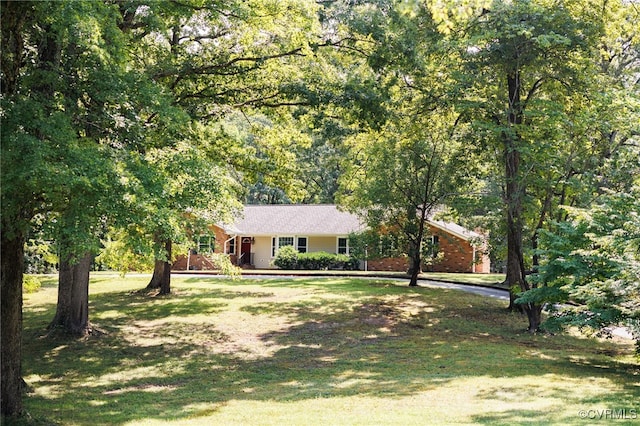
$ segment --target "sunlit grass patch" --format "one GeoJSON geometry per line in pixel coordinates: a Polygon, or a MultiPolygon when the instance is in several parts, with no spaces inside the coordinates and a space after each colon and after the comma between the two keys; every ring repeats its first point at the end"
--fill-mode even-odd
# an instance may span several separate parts
{"type": "Polygon", "coordinates": [[[25,298],[24,376],[32,391],[24,400],[31,417],[67,425],[120,424],[354,424],[549,423],[582,424],[577,411],[594,407],[635,407],[640,396],[640,371],[630,342],[596,340],[582,336],[526,334],[526,318],[506,311],[504,302],[458,291],[423,287],[407,288],[406,282],[336,277],[229,281],[223,278],[173,277],[174,295],[154,296],[141,292],[150,276],[121,277],[103,274],[91,284],[90,319],[108,333],[80,341],[46,334],[44,329],[55,311],[56,289],[48,285],[25,298]]]}

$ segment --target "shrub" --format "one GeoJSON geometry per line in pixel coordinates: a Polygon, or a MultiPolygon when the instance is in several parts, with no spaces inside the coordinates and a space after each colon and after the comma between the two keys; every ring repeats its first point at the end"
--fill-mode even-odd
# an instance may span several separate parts
{"type": "Polygon", "coordinates": [[[335,260],[335,255],[325,252],[313,252],[309,253],[302,253],[298,255],[298,268],[308,270],[321,270],[328,269],[335,260]]]}
{"type": "Polygon", "coordinates": [[[286,246],[279,249],[277,254],[272,264],[281,269],[291,270],[295,269],[302,270],[323,270],[332,269],[357,270],[359,266],[359,259],[343,254],[334,254],[326,252],[320,252],[298,253],[296,249],[292,246],[286,246]]]}
{"type": "Polygon", "coordinates": [[[344,262],[343,269],[348,270],[358,270],[360,267],[360,260],[357,258],[353,256],[347,256],[347,260],[344,262]]]}
{"type": "Polygon", "coordinates": [[[229,256],[225,254],[221,253],[212,253],[207,255],[207,258],[211,260],[216,266],[221,274],[229,276],[233,280],[239,279],[241,276],[241,268],[237,266],[232,263],[229,256]]]}
{"type": "Polygon", "coordinates": [[[278,249],[275,259],[273,260],[273,264],[277,267],[281,269],[296,269],[298,261],[298,253],[294,246],[285,246],[278,249]]]}
{"type": "Polygon", "coordinates": [[[41,284],[40,280],[36,277],[32,275],[23,274],[23,292],[26,293],[33,293],[40,289],[41,285],[41,284]]]}

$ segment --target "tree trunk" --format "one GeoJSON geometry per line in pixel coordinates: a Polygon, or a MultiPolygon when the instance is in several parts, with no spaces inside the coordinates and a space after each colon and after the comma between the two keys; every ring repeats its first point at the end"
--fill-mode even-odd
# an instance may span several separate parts
{"type": "Polygon", "coordinates": [[[419,251],[417,251],[417,254],[413,253],[417,250],[411,250],[412,252],[409,258],[409,268],[407,274],[410,278],[409,286],[412,287],[418,285],[417,281],[420,273],[421,273],[421,257],[419,251]]]}
{"type": "Polygon", "coordinates": [[[163,260],[155,260],[154,271],[151,279],[146,288],[150,290],[153,289],[157,289],[161,288],[161,286],[164,274],[165,264],[166,262],[163,260]]]}
{"type": "Polygon", "coordinates": [[[172,240],[164,240],[166,241],[156,243],[164,245],[164,254],[167,260],[159,259],[155,261],[154,271],[151,280],[145,289],[160,289],[159,294],[170,294],[171,264],[170,260],[172,253],[172,240]]]}
{"type": "Polygon", "coordinates": [[[48,328],[60,328],[76,336],[84,336],[91,333],[91,326],[89,322],[88,297],[89,278],[91,265],[93,258],[92,253],[86,253],[76,261],[69,258],[60,261],[58,295],[58,299],[56,313],[48,328]]]}
{"type": "Polygon", "coordinates": [[[170,262],[172,254],[172,243],[170,239],[165,241],[165,249],[167,257],[167,261],[165,262],[159,294],[162,295],[170,294],[171,267],[171,262],[170,262]]]}
{"type": "Polygon", "coordinates": [[[524,313],[524,307],[514,302],[518,293],[526,290],[527,288],[523,257],[522,240],[521,209],[520,202],[513,199],[513,194],[508,193],[507,198],[507,257],[506,284],[509,289],[510,299],[509,310],[524,313]]]}
{"type": "MultiPolygon", "coordinates": [[[[526,279],[526,273],[524,265],[523,234],[523,224],[522,219],[524,187],[520,174],[520,143],[517,127],[523,123],[524,110],[520,96],[521,89],[520,80],[520,74],[518,70],[514,70],[512,74],[507,75],[509,107],[508,121],[511,128],[503,133],[505,169],[505,198],[507,222],[507,261],[506,282],[510,290],[510,309],[516,308],[514,290],[526,291],[530,289],[526,279]]],[[[541,307],[534,304],[528,304],[521,307],[527,314],[529,321],[528,331],[533,332],[539,330],[541,307]]]]}
{"type": "Polygon", "coordinates": [[[532,303],[524,304],[524,309],[527,315],[529,323],[528,332],[535,333],[539,331],[542,320],[542,308],[544,306],[532,303]]]}
{"type": "Polygon", "coordinates": [[[410,278],[409,287],[414,287],[418,285],[417,281],[419,276],[420,272],[416,270],[415,270],[411,272],[410,278]]]}
{"type": "Polygon", "coordinates": [[[547,190],[547,193],[539,216],[538,221],[531,238],[531,244],[533,252],[532,265],[532,272],[536,274],[539,270],[540,258],[538,252],[540,231],[543,229],[547,216],[551,217],[551,204],[553,196],[553,189],[551,188],[547,190]]]}
{"type": "Polygon", "coordinates": [[[3,230],[1,238],[1,254],[0,258],[1,282],[1,303],[0,337],[1,343],[0,354],[1,358],[0,397],[1,415],[6,416],[20,416],[23,410],[22,401],[21,354],[22,330],[22,288],[24,261],[24,244],[25,240],[23,234],[7,236],[7,227],[3,226],[3,230]]]}
{"type": "MultiPolygon", "coordinates": [[[[424,229],[429,210],[426,200],[429,195],[429,187],[428,182],[425,186],[424,200],[425,201],[420,209],[420,215],[417,220],[419,221],[417,226],[412,226],[414,233],[411,229],[407,230],[408,232],[410,244],[409,249],[409,269],[407,273],[410,277],[409,287],[417,286],[418,277],[422,272],[422,244],[424,237],[424,229]]],[[[409,223],[412,223],[416,213],[414,208],[410,208],[408,211],[408,215],[409,223]]]]}

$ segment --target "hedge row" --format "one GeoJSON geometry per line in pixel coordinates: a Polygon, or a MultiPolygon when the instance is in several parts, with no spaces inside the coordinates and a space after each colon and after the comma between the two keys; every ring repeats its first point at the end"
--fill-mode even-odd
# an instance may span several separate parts
{"type": "Polygon", "coordinates": [[[359,260],[343,254],[335,254],[323,252],[300,253],[292,246],[286,246],[279,249],[277,254],[273,262],[274,265],[281,269],[290,270],[296,269],[301,270],[322,270],[331,269],[354,270],[358,269],[359,265],[359,260]]]}

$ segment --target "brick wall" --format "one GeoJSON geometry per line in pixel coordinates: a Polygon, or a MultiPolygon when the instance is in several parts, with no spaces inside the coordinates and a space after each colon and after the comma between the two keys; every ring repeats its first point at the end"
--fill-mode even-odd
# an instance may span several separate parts
{"type": "Polygon", "coordinates": [[[367,270],[372,271],[397,271],[402,272],[408,269],[408,257],[393,257],[395,258],[390,258],[372,259],[367,261],[367,270]]]}
{"type": "Polygon", "coordinates": [[[226,241],[231,237],[225,233],[222,229],[216,226],[213,226],[212,229],[214,233],[215,237],[215,245],[214,252],[217,253],[222,253],[224,252],[224,248],[223,246],[225,242],[226,241]]]}
{"type": "MultiPolygon", "coordinates": [[[[202,255],[198,254],[190,254],[189,259],[188,265],[190,270],[212,270],[217,269],[215,265],[209,259],[202,255]]],[[[172,270],[187,270],[187,255],[179,255],[176,259],[172,265],[172,270]]]]}
{"type": "MultiPolygon", "coordinates": [[[[443,253],[444,257],[436,263],[423,265],[423,270],[428,272],[485,273],[490,273],[490,262],[488,256],[484,254],[483,249],[474,249],[470,242],[431,226],[428,232],[429,236],[434,235],[439,237],[439,252],[443,253]],[[476,257],[476,262],[474,266],[474,252],[476,257]]],[[[371,271],[407,271],[409,262],[407,257],[397,257],[393,258],[374,259],[367,262],[367,269],[371,271]]]]}
{"type": "MultiPolygon", "coordinates": [[[[186,270],[188,265],[190,270],[214,270],[218,268],[205,255],[197,254],[190,254],[188,263],[186,255],[179,255],[173,263],[171,268],[174,270],[186,270]]],[[[216,226],[212,226],[210,229],[214,232],[215,240],[214,253],[222,253],[224,243],[231,237],[225,233],[222,229],[216,226]]],[[[234,254],[229,256],[232,263],[236,264],[238,255],[234,254]]],[[[236,250],[237,252],[240,248],[237,241],[236,242],[236,250]]]]}

